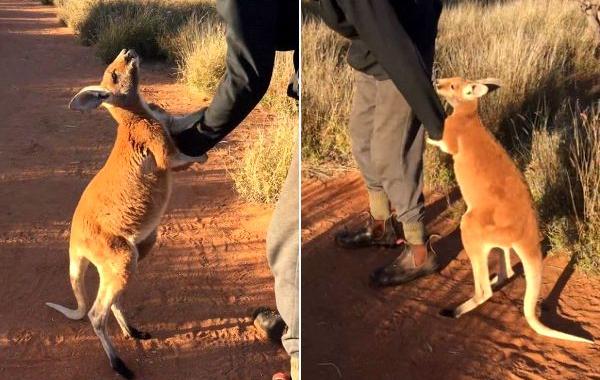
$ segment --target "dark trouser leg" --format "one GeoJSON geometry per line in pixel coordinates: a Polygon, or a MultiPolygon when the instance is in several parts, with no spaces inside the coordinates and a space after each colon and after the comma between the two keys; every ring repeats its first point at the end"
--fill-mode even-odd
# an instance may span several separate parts
{"type": "Polygon", "coordinates": [[[292,161],[267,233],[267,258],[275,280],[275,295],[278,310],[288,327],[282,338],[282,344],[290,356],[297,357],[299,349],[299,331],[298,282],[299,268],[298,263],[299,253],[298,212],[299,198],[298,185],[299,165],[297,148],[294,148],[292,161]]]}
{"type": "Polygon", "coordinates": [[[349,131],[352,147],[352,153],[359,167],[367,188],[369,195],[370,212],[374,219],[379,220],[386,220],[391,214],[388,197],[385,192],[378,173],[372,162],[372,142],[375,118],[377,87],[377,82],[373,77],[355,70],[355,90],[349,124],[349,131]]]}
{"type": "Polygon", "coordinates": [[[424,129],[415,116],[405,99],[390,79],[376,82],[377,90],[373,134],[371,141],[371,162],[396,213],[399,221],[402,222],[405,238],[411,244],[421,244],[425,243],[423,182],[424,129]]]}

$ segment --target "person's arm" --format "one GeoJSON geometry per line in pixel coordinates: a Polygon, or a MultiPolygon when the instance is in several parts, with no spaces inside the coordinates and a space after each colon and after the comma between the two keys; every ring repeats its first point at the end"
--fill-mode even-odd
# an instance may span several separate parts
{"type": "Polygon", "coordinates": [[[332,0],[322,0],[318,1],[312,1],[302,6],[306,6],[310,11],[318,15],[323,22],[331,29],[346,38],[352,38],[357,36],[357,33],[354,27],[347,21],[343,12],[337,3],[332,0]]]}
{"type": "Polygon", "coordinates": [[[238,125],[242,122],[263,97],[269,86],[273,69],[276,49],[277,0],[217,0],[217,9],[227,25],[227,41],[226,72],[209,107],[200,113],[200,119],[195,128],[191,128],[177,135],[173,136],[178,148],[185,154],[199,157],[219,142],[238,125]]]}
{"type": "Polygon", "coordinates": [[[356,29],[361,40],[365,43],[391,79],[405,98],[433,140],[441,139],[445,114],[442,106],[432,86],[431,79],[418,51],[398,19],[394,10],[387,0],[346,0],[342,6],[345,14],[356,29]]]}

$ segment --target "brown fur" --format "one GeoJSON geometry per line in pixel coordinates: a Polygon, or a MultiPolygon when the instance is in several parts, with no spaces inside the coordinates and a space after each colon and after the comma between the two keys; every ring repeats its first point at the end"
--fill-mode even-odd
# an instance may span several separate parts
{"type": "Polygon", "coordinates": [[[99,271],[100,283],[96,299],[88,314],[91,322],[109,358],[112,368],[127,378],[134,376],[119,358],[107,334],[106,322],[111,309],[125,335],[137,338],[148,337],[128,324],[121,309],[122,295],[136,271],[137,261],[149,253],[156,239],[156,229],[168,203],[171,191],[171,168],[176,165],[205,161],[205,157],[197,159],[185,156],[178,152],[170,137],[168,129],[169,123],[173,118],[154,105],[147,105],[138,93],[138,80],[139,60],[135,52],[123,50],[105,71],[101,84],[84,88],[71,101],[70,108],[82,110],[105,106],[118,123],[116,141],[106,163],[85,189],[77,206],[72,221],[69,252],[71,281],[78,305],[76,311],[51,303],[46,304],[73,319],[82,319],[88,307],[83,278],[90,261],[99,271]]]}
{"type": "Polygon", "coordinates": [[[492,284],[503,282],[514,274],[509,260],[511,251],[516,253],[522,262],[526,279],[526,288],[524,304],[524,314],[531,327],[539,334],[556,338],[582,342],[591,341],[548,328],[539,321],[535,309],[541,286],[543,265],[537,216],[529,190],[522,175],[507,153],[483,125],[478,115],[478,98],[486,94],[488,90],[498,87],[497,80],[470,81],[460,78],[441,79],[436,84],[437,91],[454,107],[453,112],[445,121],[443,137],[440,141],[427,141],[453,156],[456,179],[468,208],[461,221],[461,234],[464,247],[472,265],[475,285],[475,296],[454,309],[444,313],[458,318],[492,297],[492,284]],[[487,259],[492,248],[501,248],[503,253],[498,274],[490,283],[487,259]]]}

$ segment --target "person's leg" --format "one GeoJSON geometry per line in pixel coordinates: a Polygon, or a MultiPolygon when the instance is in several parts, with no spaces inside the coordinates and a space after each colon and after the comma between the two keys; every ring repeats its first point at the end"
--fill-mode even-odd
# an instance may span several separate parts
{"type": "Polygon", "coordinates": [[[370,218],[366,226],[353,231],[342,231],[335,236],[337,244],[345,248],[356,248],[376,245],[383,246],[395,246],[398,239],[398,235],[395,221],[391,216],[390,203],[375,167],[372,162],[372,141],[376,107],[376,101],[377,79],[368,75],[355,70],[355,90],[349,122],[349,132],[353,155],[358,165],[366,185],[369,199],[370,218]]]}
{"type": "Polygon", "coordinates": [[[378,81],[377,101],[371,150],[372,161],[399,220],[402,224],[406,244],[401,254],[391,263],[374,271],[370,278],[377,286],[385,286],[401,284],[434,273],[438,267],[437,260],[426,232],[424,222],[423,171],[424,129],[415,116],[407,102],[391,81],[378,81]]]}
{"type": "Polygon", "coordinates": [[[424,215],[423,174],[424,130],[405,99],[391,80],[377,81],[376,107],[374,121],[373,136],[371,140],[371,156],[372,164],[395,211],[398,219],[402,224],[405,238],[408,243],[414,245],[421,245],[425,243],[426,235],[423,221],[424,215]]]}
{"type": "Polygon", "coordinates": [[[371,214],[375,220],[385,220],[390,217],[391,213],[388,200],[377,172],[372,164],[371,151],[371,142],[373,134],[374,122],[376,105],[375,101],[377,88],[375,78],[359,71],[355,71],[354,80],[355,91],[349,121],[349,134],[351,142],[353,156],[358,165],[365,182],[369,196],[369,206],[371,214]]]}
{"type": "MultiPolygon", "coordinates": [[[[286,351],[290,355],[292,366],[297,362],[299,347],[299,311],[298,300],[299,268],[298,264],[299,252],[299,221],[298,217],[299,203],[298,178],[299,174],[299,159],[296,147],[295,146],[291,164],[271,221],[267,235],[267,258],[275,280],[274,288],[277,308],[287,326],[287,330],[282,337],[282,343],[286,351]]],[[[296,375],[292,372],[292,379],[296,375]]]]}

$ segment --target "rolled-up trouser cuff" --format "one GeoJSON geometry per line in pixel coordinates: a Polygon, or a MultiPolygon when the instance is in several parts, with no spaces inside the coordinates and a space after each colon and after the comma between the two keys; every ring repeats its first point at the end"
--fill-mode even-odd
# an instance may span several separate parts
{"type": "Polygon", "coordinates": [[[380,191],[368,189],[369,201],[370,212],[372,217],[376,220],[387,220],[391,216],[390,203],[388,198],[384,191],[380,191]]]}
{"type": "Polygon", "coordinates": [[[418,223],[402,223],[405,240],[412,245],[418,245],[425,244],[426,240],[426,232],[425,225],[422,223],[416,222],[418,223]]]}

